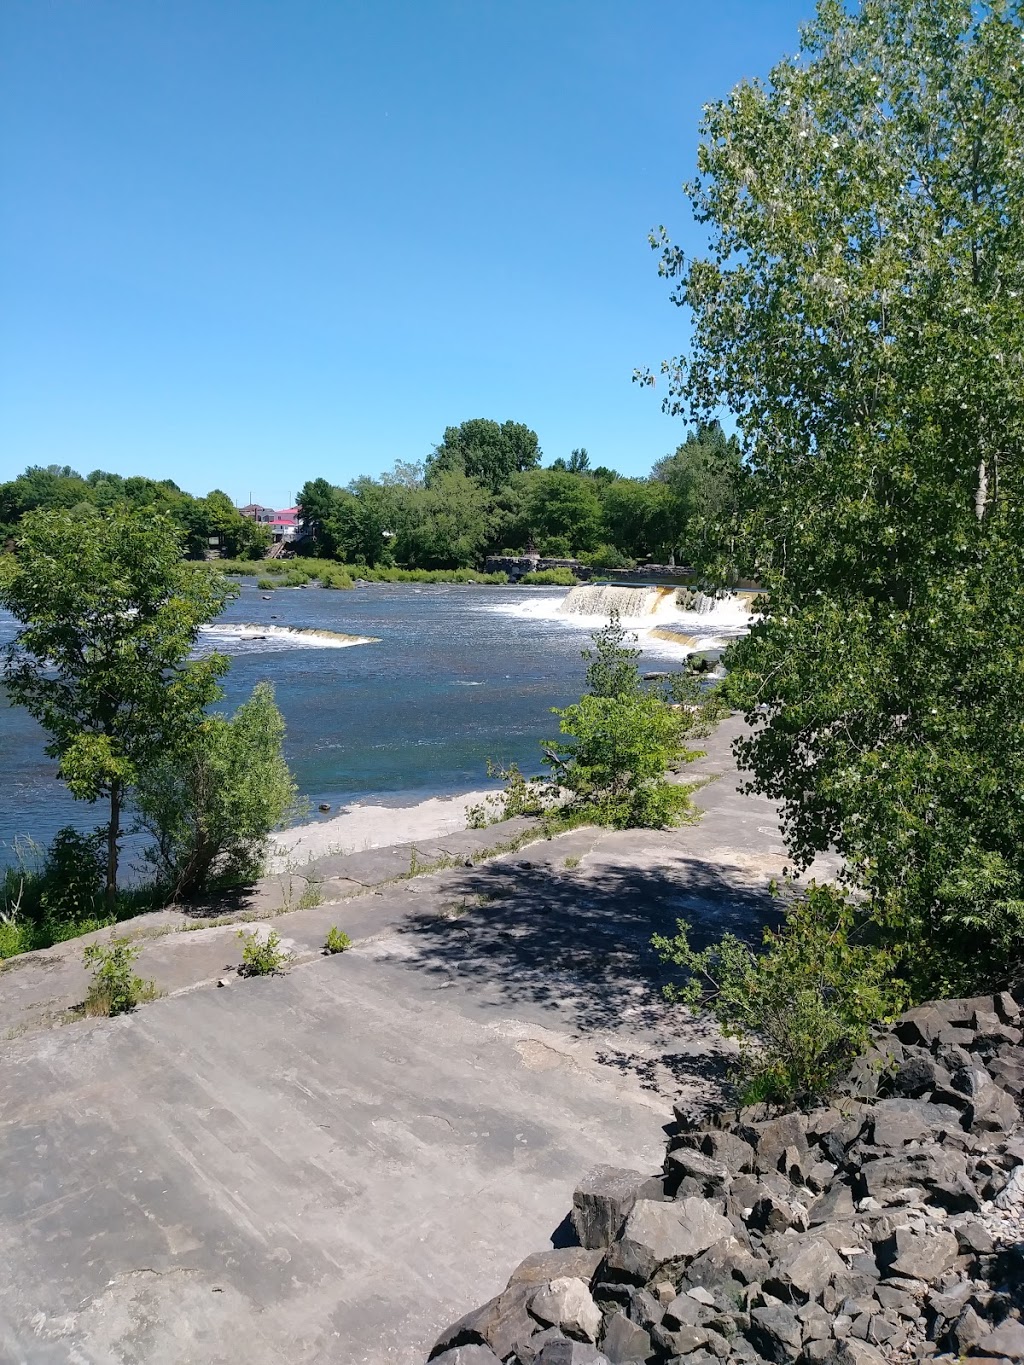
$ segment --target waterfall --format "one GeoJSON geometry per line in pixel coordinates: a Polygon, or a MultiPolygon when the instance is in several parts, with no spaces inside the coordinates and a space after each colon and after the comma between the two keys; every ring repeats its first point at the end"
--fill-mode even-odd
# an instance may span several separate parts
{"type": "Polygon", "coordinates": [[[559,607],[559,613],[566,615],[609,616],[616,610],[622,618],[632,618],[653,615],[666,600],[671,598],[675,590],[671,588],[652,586],[584,585],[571,588],[559,607]]]}

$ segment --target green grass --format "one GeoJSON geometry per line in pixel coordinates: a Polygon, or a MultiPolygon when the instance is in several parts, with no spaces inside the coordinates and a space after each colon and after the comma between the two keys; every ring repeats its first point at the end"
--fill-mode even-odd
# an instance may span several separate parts
{"type": "Polygon", "coordinates": [[[531,586],[551,586],[572,587],[577,585],[579,581],[568,568],[556,568],[528,573],[519,581],[524,585],[531,586]]]}
{"type": "Polygon", "coordinates": [[[257,587],[264,591],[279,587],[294,587],[317,583],[324,588],[351,589],[355,578],[370,582],[405,583],[506,584],[508,580],[505,573],[487,574],[473,569],[461,568],[431,570],[388,567],[371,568],[361,564],[345,564],[338,561],[303,557],[254,561],[227,560],[211,561],[209,566],[230,576],[258,577],[257,587]]]}

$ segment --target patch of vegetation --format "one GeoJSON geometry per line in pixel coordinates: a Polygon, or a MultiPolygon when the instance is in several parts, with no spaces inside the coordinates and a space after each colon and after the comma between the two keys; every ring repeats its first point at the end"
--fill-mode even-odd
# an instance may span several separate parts
{"type": "Polygon", "coordinates": [[[761,953],[731,934],[698,952],[690,942],[691,925],[680,920],[675,937],[657,935],[651,940],[663,959],[689,974],[685,983],[664,988],[668,999],[710,1011],[726,1036],[740,1041],[740,1063],[735,1076],[742,1102],[806,1103],[826,1095],[851,1062],[869,1044],[871,1024],[896,1017],[907,1004],[908,992],[896,974],[899,954],[871,942],[871,927],[862,910],[837,888],[811,882],[804,895],[788,908],[780,929],[765,928],[761,953]]]}
{"type": "Polygon", "coordinates": [[[627,570],[634,570],[637,566],[637,561],[621,553],[614,545],[604,544],[598,546],[596,550],[584,554],[580,556],[582,562],[592,568],[600,570],[616,569],[627,570]]]}
{"type": "Polygon", "coordinates": [[[528,586],[553,586],[570,587],[577,586],[578,580],[569,568],[554,568],[529,572],[519,580],[521,584],[528,586]]]}
{"type": "Polygon", "coordinates": [[[288,954],[281,946],[281,940],[276,931],[272,930],[263,935],[256,931],[249,932],[240,929],[237,935],[243,946],[243,959],[238,971],[244,977],[266,976],[282,972],[288,961],[288,954]]]}
{"type": "Polygon", "coordinates": [[[51,946],[112,925],[167,903],[165,889],[156,884],[118,889],[113,909],[109,911],[104,892],[103,830],[87,833],[68,827],[58,831],[48,851],[25,839],[15,844],[16,862],[0,872],[0,960],[51,946]]]}
{"type": "Polygon", "coordinates": [[[336,926],[332,926],[327,934],[324,946],[325,954],[335,954],[343,952],[352,946],[352,941],[348,934],[341,930],[336,926]]]}
{"type": "Polygon", "coordinates": [[[564,861],[564,867],[569,870],[574,870],[579,867],[581,860],[580,856],[576,855],[569,855],[564,861]]]}
{"type": "Polygon", "coordinates": [[[670,826],[691,815],[691,787],[668,781],[668,771],[699,756],[687,747],[688,739],[708,733],[721,712],[714,692],[702,692],[694,682],[679,674],[648,688],[642,683],[636,663],[640,651],[627,644],[627,635],[616,612],[607,626],[593,634],[594,648],[585,650],[588,690],[575,705],[555,710],[563,737],[546,743],[544,761],[551,773],[551,786],[567,797],[561,810],[585,817],[589,822],[620,828],[670,826]]]}
{"type": "Polygon", "coordinates": [[[153,981],[144,979],[134,973],[134,964],[141,950],[127,938],[111,938],[108,944],[94,943],[86,946],[83,952],[83,964],[92,971],[92,979],[84,1007],[85,1015],[111,1017],[134,1010],[138,1004],[158,998],[161,993],[153,981]]]}
{"type": "Polygon", "coordinates": [[[192,898],[215,886],[244,885],[262,872],[270,832],[296,809],[296,786],[283,755],[284,723],[270,684],[263,681],[230,717],[212,713],[138,776],[133,795],[139,826],[152,835],[154,843],[147,855],[158,871],[160,881],[178,896],[192,898]]]}

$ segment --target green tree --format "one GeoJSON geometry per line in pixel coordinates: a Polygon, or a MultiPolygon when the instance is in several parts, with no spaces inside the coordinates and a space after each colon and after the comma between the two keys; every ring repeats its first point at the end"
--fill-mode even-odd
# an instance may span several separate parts
{"type": "Polygon", "coordinates": [[[921,994],[1009,979],[1024,966],[1024,458],[1024,73],[1021,6],[1008,0],[865,0],[853,14],[835,0],[822,0],[796,59],[779,64],[767,83],[746,83],[706,111],[692,203],[712,235],[709,256],[691,260],[660,235],[661,271],[678,281],[674,299],[694,312],[690,356],[668,364],[668,408],[707,420],[722,405],[733,410],[747,461],[734,523],[722,529],[717,568],[729,557],[766,586],[768,610],[732,655],[732,687],[756,728],[739,750],[758,790],[781,801],[786,839],[800,865],[831,844],[840,851],[921,994]]]}
{"type": "Polygon", "coordinates": [[[471,419],[456,427],[447,427],[442,440],[427,460],[427,482],[431,482],[436,475],[447,471],[460,470],[493,492],[509,482],[515,473],[535,468],[539,464],[542,453],[536,433],[524,424],[508,421],[500,424],[488,419],[471,419]]]}
{"type": "Polygon", "coordinates": [[[594,549],[600,539],[602,512],[599,494],[592,479],[557,470],[542,470],[529,477],[523,513],[531,538],[543,547],[545,541],[563,539],[573,553],[594,549]]]}
{"type": "Polygon", "coordinates": [[[133,798],[141,827],[152,835],[156,844],[151,856],[164,882],[186,899],[207,889],[213,877],[233,884],[260,874],[269,836],[295,806],[297,789],[283,754],[284,720],[275,703],[272,685],[261,682],[232,717],[212,714],[188,733],[184,743],[165,752],[138,774],[133,798]]]}
{"type": "Polygon", "coordinates": [[[677,542],[675,507],[671,494],[665,484],[656,480],[636,479],[618,479],[599,486],[603,528],[608,541],[621,551],[637,559],[653,557],[659,560],[667,557],[677,542]]]}
{"type": "Polygon", "coordinates": [[[23,625],[7,652],[6,684],[13,700],[25,706],[50,734],[46,752],[59,760],[61,774],[75,797],[92,802],[105,797],[108,802],[106,889],[109,902],[116,896],[121,810],[125,790],[200,720],[204,708],[220,694],[217,679],[228,669],[228,659],[218,655],[189,660],[201,625],[220,612],[234,590],[220,575],[183,563],[180,534],[166,518],[119,507],[111,511],[34,511],[22,519],[13,568],[0,579],[0,601],[23,625]]]}
{"type": "Polygon", "coordinates": [[[336,535],[336,517],[341,491],[323,478],[316,478],[305,483],[299,493],[297,503],[302,530],[312,537],[314,552],[318,557],[333,558],[337,556],[340,548],[336,535]]]}
{"type": "Polygon", "coordinates": [[[490,497],[477,481],[456,469],[435,474],[428,488],[414,497],[396,543],[396,553],[403,562],[413,567],[428,568],[472,567],[479,564],[489,535],[490,515],[490,497]]]}
{"type": "Polygon", "coordinates": [[[594,633],[594,648],[582,651],[587,662],[587,691],[575,705],[553,711],[559,719],[561,738],[545,745],[545,762],[551,770],[553,784],[570,793],[569,808],[598,822],[620,828],[671,826],[690,811],[690,787],[668,781],[668,770],[697,756],[686,748],[687,738],[707,732],[715,711],[714,699],[700,696],[695,686],[680,678],[672,695],[643,685],[635,662],[640,652],[630,646],[616,613],[607,626],[594,633]]]}
{"type": "Polygon", "coordinates": [[[685,560],[699,562],[707,559],[708,545],[716,546],[719,529],[730,520],[738,503],[738,486],[742,473],[739,441],[735,435],[727,439],[718,420],[699,423],[673,454],[656,462],[652,471],[652,482],[660,484],[668,495],[663,505],[670,528],[668,539],[673,555],[679,555],[685,560]]]}

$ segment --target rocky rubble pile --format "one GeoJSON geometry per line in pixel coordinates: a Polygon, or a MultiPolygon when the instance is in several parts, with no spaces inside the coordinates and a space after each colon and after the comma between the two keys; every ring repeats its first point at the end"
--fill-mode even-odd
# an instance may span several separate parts
{"type": "Polygon", "coordinates": [[[855,1065],[830,1107],[778,1115],[761,1106],[707,1115],[678,1108],[663,1170],[658,1176],[604,1167],[593,1170],[576,1191],[572,1218],[580,1246],[537,1253],[516,1268],[504,1292],[445,1331],[430,1353],[435,1365],[624,1365],[628,1362],[861,1365],[891,1362],[1024,1361],[1024,1059],[1022,990],[993,997],[936,1003],[909,1010],[855,1065]]]}

